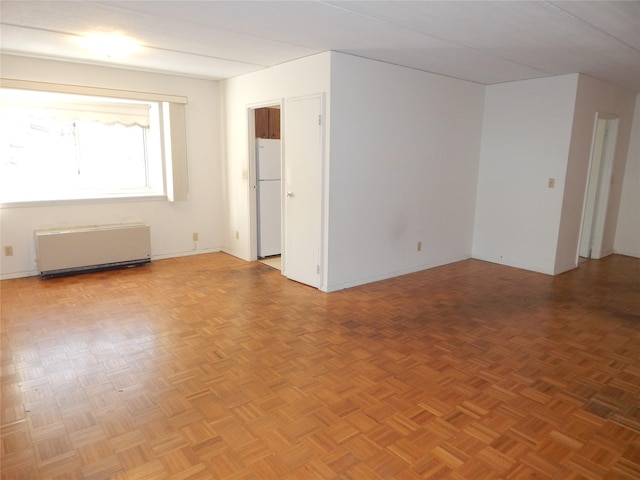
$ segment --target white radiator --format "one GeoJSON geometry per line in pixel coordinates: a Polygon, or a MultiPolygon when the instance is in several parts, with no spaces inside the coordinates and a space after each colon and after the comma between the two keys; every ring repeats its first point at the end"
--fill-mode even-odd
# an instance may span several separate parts
{"type": "Polygon", "coordinates": [[[150,229],[148,225],[140,224],[120,224],[112,225],[40,230],[35,232],[39,272],[43,278],[116,268],[142,265],[150,262],[150,229]]]}

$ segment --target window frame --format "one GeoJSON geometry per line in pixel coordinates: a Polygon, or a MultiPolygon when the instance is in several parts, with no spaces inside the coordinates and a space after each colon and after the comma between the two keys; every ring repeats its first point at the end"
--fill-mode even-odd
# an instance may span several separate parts
{"type": "Polygon", "coordinates": [[[59,84],[0,78],[0,88],[7,88],[108,98],[141,101],[157,104],[158,115],[150,115],[150,127],[147,131],[147,148],[155,151],[148,151],[147,155],[160,155],[160,162],[146,162],[150,181],[162,185],[162,194],[158,190],[150,192],[115,192],[105,195],[89,195],[63,199],[12,201],[0,203],[0,208],[69,204],[78,204],[127,201],[147,201],[151,200],[182,201],[187,200],[188,186],[188,171],[186,151],[185,107],[188,102],[187,97],[174,95],[118,90],[95,87],[59,84]]]}

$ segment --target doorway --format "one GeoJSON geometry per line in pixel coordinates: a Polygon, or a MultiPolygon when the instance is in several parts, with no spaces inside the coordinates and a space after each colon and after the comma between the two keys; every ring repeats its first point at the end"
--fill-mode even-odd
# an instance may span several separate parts
{"type": "Polygon", "coordinates": [[[282,238],[282,188],[281,184],[282,170],[281,115],[281,103],[271,103],[249,108],[249,135],[251,158],[251,187],[252,195],[251,200],[252,222],[252,258],[281,271],[282,238]]]}
{"type": "Polygon", "coordinates": [[[618,119],[614,116],[597,113],[593,138],[592,147],[583,214],[581,237],[579,248],[579,259],[599,259],[609,254],[603,250],[603,242],[612,176],[612,168],[618,129],[618,119]]]}
{"type": "Polygon", "coordinates": [[[249,154],[251,260],[260,260],[275,268],[279,266],[282,274],[292,280],[317,288],[321,287],[324,273],[322,267],[323,212],[324,170],[324,94],[315,94],[310,96],[288,98],[285,105],[284,100],[279,102],[274,101],[248,107],[249,154]],[[279,199],[275,201],[280,205],[280,219],[271,225],[280,231],[280,252],[276,255],[263,255],[260,228],[260,183],[259,146],[256,135],[257,122],[256,111],[264,107],[280,109],[280,124],[282,133],[279,199]],[[279,256],[280,264],[274,264],[274,259],[279,256]]]}

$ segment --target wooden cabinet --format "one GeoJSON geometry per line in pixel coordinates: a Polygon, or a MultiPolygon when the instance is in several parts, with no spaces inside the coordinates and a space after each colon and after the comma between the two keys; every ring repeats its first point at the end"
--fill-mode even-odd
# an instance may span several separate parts
{"type": "Polygon", "coordinates": [[[260,108],[255,110],[255,130],[257,138],[261,138],[280,139],[280,109],[276,108],[260,108]]]}
{"type": "Polygon", "coordinates": [[[268,130],[269,134],[269,138],[276,139],[281,139],[280,126],[280,109],[273,108],[269,108],[269,128],[268,130]]]}
{"type": "Polygon", "coordinates": [[[267,108],[260,108],[255,110],[255,130],[256,138],[269,138],[269,113],[267,108]]]}

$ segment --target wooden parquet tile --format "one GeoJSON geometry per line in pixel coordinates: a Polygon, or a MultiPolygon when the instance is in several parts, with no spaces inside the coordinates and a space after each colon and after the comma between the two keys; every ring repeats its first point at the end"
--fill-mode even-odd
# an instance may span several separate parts
{"type": "Polygon", "coordinates": [[[219,253],[152,262],[147,267],[47,280],[28,278],[1,282],[1,479],[231,479],[640,479],[640,259],[617,256],[584,263],[578,270],[552,277],[472,260],[329,294],[287,280],[272,268],[219,253]]]}

